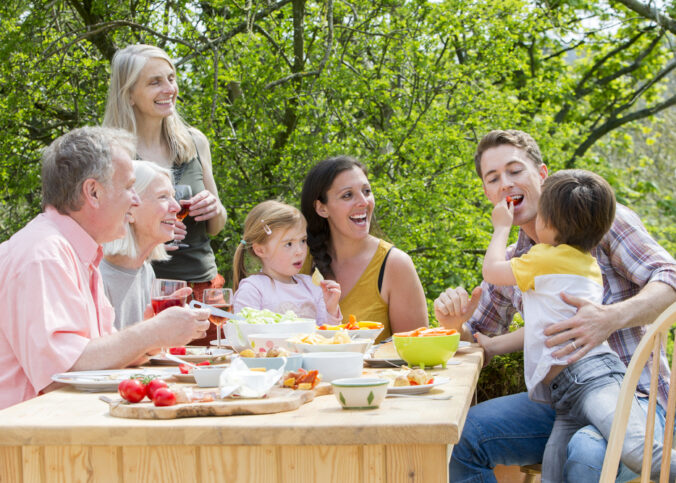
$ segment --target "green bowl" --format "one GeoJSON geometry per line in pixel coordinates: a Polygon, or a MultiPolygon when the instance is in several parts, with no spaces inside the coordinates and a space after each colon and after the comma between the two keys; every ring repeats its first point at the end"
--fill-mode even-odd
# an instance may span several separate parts
{"type": "Polygon", "coordinates": [[[461,334],[457,333],[452,335],[414,337],[393,335],[394,345],[400,357],[410,366],[420,366],[423,370],[426,366],[431,367],[439,365],[445,368],[448,360],[454,355],[458,348],[461,334]]]}

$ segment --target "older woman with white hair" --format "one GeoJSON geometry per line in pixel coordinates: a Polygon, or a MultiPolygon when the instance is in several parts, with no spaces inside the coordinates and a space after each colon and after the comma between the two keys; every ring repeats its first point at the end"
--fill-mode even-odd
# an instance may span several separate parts
{"type": "MultiPolygon", "coordinates": [[[[142,44],[135,44],[119,50],[112,59],[109,91],[103,125],[113,127],[123,128],[137,136],[137,158],[148,160],[173,171],[174,184],[190,185],[193,195],[189,202],[189,217],[176,223],[176,240],[186,236],[181,243],[185,246],[173,252],[170,261],[154,261],[153,266],[157,278],[186,280],[197,298],[200,302],[204,288],[221,288],[225,280],[218,273],[214,254],[211,247],[209,235],[215,235],[222,230],[226,221],[226,211],[219,199],[212,169],[211,155],[208,141],[203,133],[187,124],[178,113],[176,107],[179,92],[175,66],[165,51],[155,46],[142,44]]],[[[208,338],[198,343],[208,343],[208,338]]]]}
{"type": "Polygon", "coordinates": [[[141,161],[134,161],[134,171],[136,179],[133,187],[140,199],[140,204],[130,209],[131,217],[124,237],[103,245],[104,257],[100,264],[100,268],[106,295],[115,309],[115,326],[118,330],[143,320],[145,312],[150,304],[150,295],[152,283],[155,276],[149,261],[169,259],[163,242],[173,239],[176,214],[181,208],[175,199],[170,171],[153,163],[141,161]]]}

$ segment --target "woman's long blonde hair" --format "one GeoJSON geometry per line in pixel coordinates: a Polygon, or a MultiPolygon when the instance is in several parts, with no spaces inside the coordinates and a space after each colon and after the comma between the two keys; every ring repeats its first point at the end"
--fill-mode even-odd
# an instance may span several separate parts
{"type": "MultiPolygon", "coordinates": [[[[103,122],[103,126],[122,128],[138,136],[135,116],[131,101],[131,93],[147,60],[151,58],[158,58],[166,61],[176,73],[175,66],[165,51],[155,46],[143,44],[135,44],[119,50],[114,54],[111,65],[111,76],[105,114],[103,122]]],[[[168,144],[172,158],[170,161],[179,164],[186,162],[194,158],[198,154],[190,131],[190,127],[175,110],[174,113],[163,120],[162,125],[162,135],[168,144]]]]}
{"type": "Polygon", "coordinates": [[[265,244],[273,232],[277,230],[286,230],[300,225],[305,228],[306,222],[300,210],[287,204],[273,200],[269,200],[258,204],[250,211],[245,220],[243,236],[235,252],[233,263],[233,290],[236,291],[241,281],[249,275],[246,270],[245,257],[248,252],[255,256],[253,250],[253,244],[265,244]]]}

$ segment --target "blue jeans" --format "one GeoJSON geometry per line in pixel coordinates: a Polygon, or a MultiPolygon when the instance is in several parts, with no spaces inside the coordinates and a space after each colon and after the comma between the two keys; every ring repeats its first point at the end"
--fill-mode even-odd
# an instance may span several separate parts
{"type": "MultiPolygon", "coordinates": [[[[548,405],[531,401],[525,392],[485,401],[470,408],[459,442],[454,446],[449,467],[449,481],[453,483],[468,482],[497,482],[492,469],[497,465],[524,465],[541,463],[546,443],[550,435],[555,417],[555,411],[548,405]]],[[[598,482],[606,448],[606,441],[593,427],[587,426],[575,433],[568,446],[568,459],[564,468],[564,477],[571,482],[598,482]]],[[[655,433],[658,440],[663,438],[665,412],[658,406],[655,433]]],[[[621,464],[617,481],[625,482],[637,477],[621,464]]],[[[647,409],[647,399],[641,398],[640,404],[647,409]]]]}
{"type": "MultiPolygon", "coordinates": [[[[564,480],[564,466],[567,459],[567,445],[574,434],[587,425],[593,425],[605,438],[609,437],[620,392],[620,388],[626,368],[617,355],[613,353],[587,357],[567,367],[553,379],[550,385],[553,406],[557,412],[556,419],[543,456],[542,481],[556,483],[564,480]]],[[[640,471],[643,458],[646,420],[645,411],[634,397],[622,448],[621,458],[624,463],[635,471],[640,471]]],[[[651,443],[652,453],[652,479],[658,480],[663,450],[661,442],[656,440],[651,443]]],[[[672,457],[672,450],[668,447],[666,457],[672,461],[672,473],[676,478],[676,456],[672,457]]]]}
{"type": "MultiPolygon", "coordinates": [[[[569,482],[594,483],[599,481],[607,444],[606,440],[594,426],[585,426],[572,437],[567,448],[568,452],[564,470],[564,480],[569,482]]],[[[658,404],[656,409],[655,428],[655,434],[654,438],[658,441],[663,441],[666,415],[664,409],[658,404]]],[[[635,479],[640,476],[621,463],[615,483],[625,483],[635,479]]],[[[648,402],[648,397],[638,397],[638,403],[643,412],[647,414],[648,402]]]]}

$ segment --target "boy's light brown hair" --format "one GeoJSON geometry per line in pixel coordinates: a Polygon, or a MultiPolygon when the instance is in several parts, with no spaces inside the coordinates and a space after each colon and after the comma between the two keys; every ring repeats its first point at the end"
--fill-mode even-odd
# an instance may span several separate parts
{"type": "Polygon", "coordinates": [[[590,252],[600,241],[610,228],[615,216],[616,202],[613,190],[606,180],[592,172],[584,170],[562,170],[551,175],[545,180],[539,200],[538,213],[544,223],[557,231],[557,243],[564,243],[575,247],[585,252],[590,252]]]}
{"type": "Polygon", "coordinates": [[[481,163],[481,157],[486,150],[505,144],[514,146],[525,151],[527,155],[533,162],[536,167],[543,164],[542,158],[539,147],[533,138],[528,134],[522,131],[516,130],[493,130],[484,136],[479,143],[474,156],[475,168],[479,178],[482,178],[481,163]]]}

